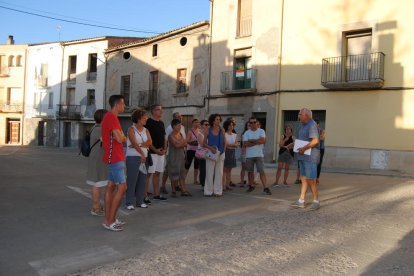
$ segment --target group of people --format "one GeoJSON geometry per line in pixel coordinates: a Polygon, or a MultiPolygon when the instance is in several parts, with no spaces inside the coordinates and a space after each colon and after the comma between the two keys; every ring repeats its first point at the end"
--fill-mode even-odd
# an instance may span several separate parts
{"type": "MultiPolygon", "coordinates": [[[[241,145],[241,177],[240,186],[244,187],[244,176],[247,171],[249,193],[255,189],[255,175],[260,177],[264,195],[271,195],[264,170],[264,145],[266,141],[266,135],[257,118],[251,117],[247,123],[240,142],[235,131],[236,121],[231,117],[222,124],[221,114],[211,114],[207,120],[193,119],[191,128],[186,133],[180,112],[174,112],[172,122],[166,127],[161,119],[163,115],[162,105],[153,105],[150,110],[151,115],[149,119],[146,110],[137,109],[131,113],[132,124],[124,135],[117,116],[125,110],[124,98],[120,95],[112,95],[109,100],[110,111],[100,109],[94,113],[95,125],[91,131],[90,142],[93,146],[88,160],[87,183],[92,185],[92,204],[91,215],[104,216],[103,227],[112,231],[122,231],[125,222],[115,216],[125,196],[125,209],[130,210],[137,208],[147,208],[151,203],[149,185],[152,179],[152,201],[167,201],[163,194],[168,194],[167,179],[171,182],[171,197],[176,197],[178,192],[184,197],[192,196],[186,187],[186,178],[191,165],[194,164],[193,183],[202,185],[205,197],[221,197],[224,191],[232,190],[231,171],[236,167],[236,149],[241,145]],[[101,187],[106,187],[104,199],[104,208],[100,203],[101,187]],[[100,141],[99,146],[94,146],[100,141]]],[[[287,127],[280,143],[279,162],[276,178],[276,184],[280,177],[282,168],[285,168],[284,186],[286,182],[294,141],[291,127],[287,127]]],[[[304,147],[299,150],[299,164],[302,177],[302,191],[300,199],[291,206],[304,207],[304,194],[309,185],[314,195],[313,210],[317,201],[317,190],[315,195],[316,178],[308,174],[309,168],[303,161],[310,159],[302,153],[308,148],[304,147]]],[[[313,137],[313,127],[306,133],[300,132],[299,138],[313,137]]],[[[306,110],[301,110],[300,117],[306,118],[306,110]]],[[[309,148],[314,147],[315,141],[310,138],[309,148]]],[[[310,154],[311,159],[317,158],[315,154],[310,154]]]]}

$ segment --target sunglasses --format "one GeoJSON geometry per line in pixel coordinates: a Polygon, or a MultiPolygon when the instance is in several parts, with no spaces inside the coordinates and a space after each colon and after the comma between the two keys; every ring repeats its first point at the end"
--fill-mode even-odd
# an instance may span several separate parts
{"type": "Polygon", "coordinates": [[[205,123],[202,125],[206,126],[209,126],[209,123],[205,123]]]}

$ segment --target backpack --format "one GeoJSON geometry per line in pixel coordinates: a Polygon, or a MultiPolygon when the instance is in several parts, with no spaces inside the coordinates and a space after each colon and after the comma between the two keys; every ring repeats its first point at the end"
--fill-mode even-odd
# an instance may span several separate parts
{"type": "MultiPolygon", "coordinates": [[[[88,157],[89,156],[92,149],[100,140],[97,140],[91,147],[90,142],[90,134],[88,130],[85,135],[83,140],[82,141],[80,150],[79,155],[81,154],[86,157],[88,157]]],[[[92,133],[93,129],[93,127],[91,131],[92,133]]]]}

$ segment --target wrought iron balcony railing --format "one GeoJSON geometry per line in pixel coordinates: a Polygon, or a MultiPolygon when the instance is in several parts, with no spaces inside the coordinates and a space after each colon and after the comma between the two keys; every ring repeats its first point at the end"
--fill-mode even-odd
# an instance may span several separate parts
{"type": "Polygon", "coordinates": [[[142,90],[144,91],[139,91],[135,93],[131,93],[130,103],[128,107],[126,109],[127,112],[132,110],[136,108],[142,108],[146,109],[150,107],[151,105],[159,103],[158,102],[159,98],[158,91],[156,90],[142,90]]]}
{"type": "Polygon", "coordinates": [[[328,88],[338,89],[357,88],[378,88],[383,86],[384,82],[384,64],[385,54],[381,52],[361,55],[355,55],[327,58],[322,59],[322,72],[321,81],[322,85],[328,88]]]}
{"type": "Polygon", "coordinates": [[[222,72],[221,77],[221,91],[224,93],[249,93],[256,92],[256,83],[257,69],[246,69],[244,70],[236,70],[232,71],[222,72]]]}
{"type": "Polygon", "coordinates": [[[81,106],[79,105],[70,105],[58,104],[57,106],[56,117],[59,119],[63,119],[80,120],[81,118],[81,106]]]}
{"type": "Polygon", "coordinates": [[[3,112],[10,112],[21,113],[23,110],[23,103],[17,103],[9,102],[11,103],[4,102],[0,102],[0,111],[3,112]]]}

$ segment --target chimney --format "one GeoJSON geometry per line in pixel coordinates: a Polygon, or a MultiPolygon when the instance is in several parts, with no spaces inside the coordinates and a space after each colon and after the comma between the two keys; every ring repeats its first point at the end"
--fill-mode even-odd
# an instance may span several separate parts
{"type": "Polygon", "coordinates": [[[14,44],[14,40],[12,35],[9,35],[7,40],[7,44],[9,45],[13,45],[14,44]]]}

